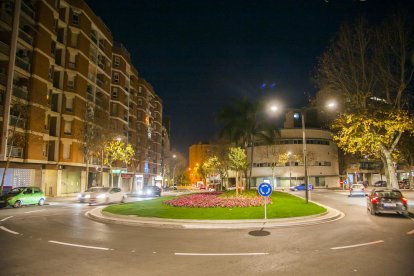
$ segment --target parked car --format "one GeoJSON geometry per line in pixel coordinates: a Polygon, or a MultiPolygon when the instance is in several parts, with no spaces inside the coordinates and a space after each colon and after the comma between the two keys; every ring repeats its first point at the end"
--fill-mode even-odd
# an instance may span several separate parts
{"type": "Polygon", "coordinates": [[[90,197],[92,193],[97,192],[103,187],[92,187],[83,192],[78,194],[77,198],[81,203],[85,202],[89,202],[90,197]]]}
{"type": "MultiPolygon", "coordinates": [[[[290,187],[290,190],[293,191],[300,191],[304,190],[302,191],[306,190],[305,183],[302,183],[304,184],[300,184],[295,186],[290,187]]],[[[312,184],[309,183],[308,186],[308,190],[312,190],[313,188],[312,184]]]]}
{"type": "Polygon", "coordinates": [[[367,198],[367,210],[370,211],[371,215],[375,215],[379,213],[400,213],[398,214],[408,215],[408,200],[402,194],[400,190],[396,189],[383,189],[375,188],[367,198]]]}
{"type": "Polygon", "coordinates": [[[383,180],[379,180],[381,181],[377,181],[374,183],[374,187],[387,187],[387,182],[383,180]]]}
{"type": "Polygon", "coordinates": [[[399,189],[408,189],[410,188],[410,184],[408,179],[404,179],[398,182],[399,184],[399,189]]]}
{"type": "Polygon", "coordinates": [[[121,189],[122,188],[112,187],[99,187],[101,188],[95,190],[90,194],[89,203],[89,204],[104,203],[120,202],[122,203],[126,202],[127,196],[121,189]]]}
{"type": "Polygon", "coordinates": [[[40,188],[31,186],[26,186],[24,187],[17,187],[12,189],[5,195],[0,197],[0,206],[4,207],[9,206],[16,208],[18,208],[24,205],[37,204],[41,206],[45,204],[46,197],[40,188]]]}
{"type": "Polygon", "coordinates": [[[356,196],[365,196],[366,194],[365,186],[361,183],[357,183],[359,184],[352,184],[349,190],[349,197],[356,196]]]}
{"type": "Polygon", "coordinates": [[[148,196],[159,196],[160,198],[161,194],[161,188],[160,188],[157,186],[148,186],[144,187],[143,191],[144,191],[143,195],[148,196]]]}

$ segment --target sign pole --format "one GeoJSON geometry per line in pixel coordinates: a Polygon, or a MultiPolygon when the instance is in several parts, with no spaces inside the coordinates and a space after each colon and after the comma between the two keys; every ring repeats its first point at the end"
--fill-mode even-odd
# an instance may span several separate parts
{"type": "Polygon", "coordinates": [[[265,197],[265,201],[264,212],[264,219],[267,219],[267,197],[265,197]]]}

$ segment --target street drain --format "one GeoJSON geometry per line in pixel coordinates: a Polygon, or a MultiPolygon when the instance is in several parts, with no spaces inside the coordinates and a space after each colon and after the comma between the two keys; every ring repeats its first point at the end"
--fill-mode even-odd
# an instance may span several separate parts
{"type": "Polygon", "coordinates": [[[270,232],[266,231],[265,232],[262,228],[261,230],[258,230],[250,231],[248,234],[252,236],[266,236],[270,235],[270,232]]]}

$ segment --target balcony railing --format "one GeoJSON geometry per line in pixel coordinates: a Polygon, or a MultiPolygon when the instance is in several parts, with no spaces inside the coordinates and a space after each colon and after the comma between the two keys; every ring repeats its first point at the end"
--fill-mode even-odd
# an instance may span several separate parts
{"type": "Polygon", "coordinates": [[[0,42],[0,52],[6,55],[9,55],[10,49],[9,45],[8,45],[5,43],[1,41],[0,42]]]}
{"type": "Polygon", "coordinates": [[[0,21],[2,21],[6,23],[7,25],[11,25],[12,23],[12,16],[7,13],[4,11],[0,11],[0,21]]]}
{"type": "Polygon", "coordinates": [[[21,147],[11,146],[7,146],[7,156],[21,158],[23,158],[23,148],[21,147]]]}
{"type": "Polygon", "coordinates": [[[73,69],[77,68],[76,67],[76,63],[72,62],[68,62],[68,68],[73,69]]]}
{"type": "Polygon", "coordinates": [[[33,19],[35,18],[35,14],[33,10],[33,9],[23,2],[21,4],[21,10],[27,15],[31,18],[33,19]]]}
{"type": "Polygon", "coordinates": [[[21,58],[16,56],[15,65],[24,70],[30,73],[30,66],[29,62],[21,58]]]}
{"type": "Polygon", "coordinates": [[[14,85],[13,86],[13,95],[19,98],[23,99],[28,100],[28,92],[26,87],[24,88],[20,86],[14,85]]]}
{"type": "Polygon", "coordinates": [[[9,125],[13,127],[15,126],[19,128],[25,129],[26,123],[26,119],[20,117],[12,115],[10,116],[9,125]]]}
{"type": "Polygon", "coordinates": [[[100,80],[102,79],[97,78],[96,81],[97,85],[102,88],[104,85],[104,81],[100,80]]]}
{"type": "Polygon", "coordinates": [[[0,84],[7,86],[6,85],[7,79],[5,74],[4,73],[0,73],[0,84]]]}
{"type": "Polygon", "coordinates": [[[33,45],[33,40],[32,36],[20,29],[19,32],[19,38],[20,38],[26,42],[31,45],[33,45]]]}

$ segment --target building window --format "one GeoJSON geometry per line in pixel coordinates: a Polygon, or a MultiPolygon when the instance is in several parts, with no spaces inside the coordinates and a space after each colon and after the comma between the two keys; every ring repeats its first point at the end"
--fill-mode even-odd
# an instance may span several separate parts
{"type": "Polygon", "coordinates": [[[142,99],[138,99],[137,104],[138,106],[142,106],[142,99]]]}
{"type": "Polygon", "coordinates": [[[63,159],[70,159],[70,144],[63,144],[63,159]]]}
{"type": "Polygon", "coordinates": [[[112,90],[112,99],[117,99],[118,97],[118,89],[115,87],[113,87],[112,90]]]}
{"type": "Polygon", "coordinates": [[[54,73],[54,69],[52,65],[51,67],[50,65],[48,73],[49,80],[53,80],[54,73]]]}
{"type": "Polygon", "coordinates": [[[57,42],[53,41],[51,43],[51,52],[52,56],[55,56],[56,47],[56,43],[57,42]]]}
{"type": "Polygon", "coordinates": [[[65,110],[68,112],[72,112],[73,110],[73,98],[70,98],[66,97],[66,103],[65,110]]]}
{"type": "Polygon", "coordinates": [[[69,135],[71,134],[71,130],[72,122],[70,121],[64,121],[64,134],[69,135]]]}
{"type": "Polygon", "coordinates": [[[119,67],[120,63],[120,58],[117,56],[115,56],[114,59],[114,67],[119,67]]]}
{"type": "Polygon", "coordinates": [[[72,17],[72,23],[73,25],[77,25],[78,26],[80,22],[80,14],[76,12],[73,12],[72,17]]]}
{"type": "Polygon", "coordinates": [[[111,115],[117,115],[118,113],[118,105],[116,103],[112,103],[111,108],[111,115]]]}
{"type": "Polygon", "coordinates": [[[68,90],[74,90],[75,84],[75,76],[72,76],[68,75],[68,77],[67,86],[68,90]]]}
{"type": "Polygon", "coordinates": [[[113,81],[114,83],[118,83],[119,81],[119,73],[118,72],[114,72],[113,75],[113,81]]]}

